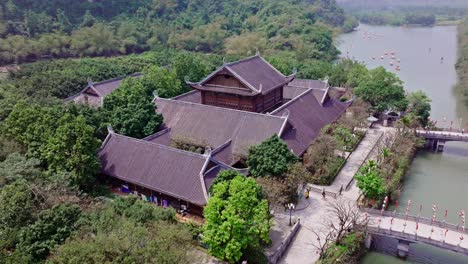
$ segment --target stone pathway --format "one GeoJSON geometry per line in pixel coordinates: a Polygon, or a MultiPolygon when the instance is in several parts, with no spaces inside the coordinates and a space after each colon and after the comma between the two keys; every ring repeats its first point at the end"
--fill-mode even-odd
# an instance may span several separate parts
{"type": "MultiPolygon", "coordinates": [[[[314,246],[317,242],[317,237],[311,230],[317,231],[328,216],[328,201],[333,200],[332,196],[323,201],[320,193],[311,192],[309,200],[302,199],[296,207],[302,208],[309,203],[311,204],[304,210],[294,212],[294,216],[301,219],[301,228],[282,259],[279,263],[287,264],[306,263],[313,263],[317,261],[319,257],[317,250],[314,246]]],[[[371,154],[379,140],[383,136],[384,132],[379,129],[372,129],[366,135],[354,152],[352,153],[347,162],[340,172],[332,185],[326,188],[327,191],[338,192],[342,184],[345,186],[353,179],[354,175],[365,161],[371,154]]],[[[343,191],[343,195],[338,198],[354,201],[359,197],[359,190],[353,183],[348,190],[343,191]]],[[[324,187],[311,185],[321,189],[324,187]]]]}
{"type": "Polygon", "coordinates": [[[382,131],[378,130],[371,129],[365,136],[359,145],[356,149],[350,156],[345,165],[341,170],[335,179],[332,185],[324,187],[319,185],[309,184],[310,186],[321,189],[323,188],[327,191],[338,193],[342,185],[345,190],[350,183],[353,179],[354,176],[364,162],[369,156],[374,147],[378,142],[384,133],[382,131]]]}

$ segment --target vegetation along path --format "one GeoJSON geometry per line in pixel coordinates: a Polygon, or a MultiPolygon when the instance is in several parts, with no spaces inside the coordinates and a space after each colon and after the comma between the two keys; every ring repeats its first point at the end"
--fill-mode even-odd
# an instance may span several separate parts
{"type": "MultiPolygon", "coordinates": [[[[300,219],[302,227],[298,232],[280,263],[315,263],[319,258],[319,253],[317,249],[318,245],[317,235],[322,235],[318,231],[327,218],[330,217],[330,201],[334,200],[331,196],[323,200],[320,193],[315,192],[311,192],[309,199],[303,199],[298,203],[298,208],[307,207],[303,210],[295,212],[295,216],[300,219]],[[307,202],[311,204],[306,207],[307,202]]],[[[370,157],[379,141],[384,134],[382,129],[371,129],[366,135],[359,145],[349,158],[346,164],[342,169],[332,185],[325,189],[338,193],[342,183],[345,187],[348,182],[352,181],[354,175],[365,161],[370,157]]],[[[343,200],[349,201],[355,203],[359,196],[359,189],[353,183],[350,188],[343,192],[343,200]]],[[[320,186],[313,186],[316,188],[324,188],[320,186]]],[[[319,238],[323,241],[323,237],[319,238]]]]}

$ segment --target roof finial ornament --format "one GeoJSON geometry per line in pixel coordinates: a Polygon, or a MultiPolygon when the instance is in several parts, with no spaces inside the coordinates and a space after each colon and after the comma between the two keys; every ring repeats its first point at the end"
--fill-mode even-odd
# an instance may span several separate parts
{"type": "Polygon", "coordinates": [[[263,89],[263,86],[260,82],[259,89],[260,94],[261,93],[263,89]]]}
{"type": "Polygon", "coordinates": [[[256,56],[260,56],[260,53],[258,48],[256,48],[256,53],[255,54],[256,56]]]}
{"type": "Polygon", "coordinates": [[[159,98],[158,92],[159,91],[155,90],[153,91],[153,95],[155,99],[159,98]]]}
{"type": "Polygon", "coordinates": [[[114,131],[111,125],[108,125],[107,127],[108,133],[114,133],[114,131]]]}
{"type": "Polygon", "coordinates": [[[289,117],[290,113],[289,109],[287,109],[283,112],[282,117],[283,117],[287,119],[289,117]]]}
{"type": "Polygon", "coordinates": [[[208,157],[212,155],[211,154],[212,150],[210,146],[206,146],[205,148],[204,155],[208,157]]]}
{"type": "Polygon", "coordinates": [[[296,74],[297,73],[297,69],[295,66],[292,71],[292,74],[296,74]]]}
{"type": "Polygon", "coordinates": [[[88,78],[87,81],[88,85],[91,86],[94,84],[91,78],[88,78]]]}
{"type": "Polygon", "coordinates": [[[227,58],[223,57],[223,65],[227,64],[226,63],[226,59],[227,58]]]}
{"type": "Polygon", "coordinates": [[[191,82],[190,81],[190,77],[187,75],[184,76],[184,81],[187,83],[191,82]]]}

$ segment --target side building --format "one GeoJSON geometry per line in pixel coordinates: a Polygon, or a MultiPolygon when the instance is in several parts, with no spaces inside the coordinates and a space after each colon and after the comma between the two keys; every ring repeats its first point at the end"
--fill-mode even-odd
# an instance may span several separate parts
{"type": "Polygon", "coordinates": [[[88,85],[84,88],[78,93],[64,100],[67,102],[73,102],[81,104],[86,104],[93,107],[102,107],[104,102],[104,98],[108,95],[112,93],[113,91],[117,90],[119,86],[124,79],[129,77],[138,78],[143,75],[140,73],[136,73],[131,75],[107,80],[99,82],[93,82],[92,80],[88,80],[88,85]]]}

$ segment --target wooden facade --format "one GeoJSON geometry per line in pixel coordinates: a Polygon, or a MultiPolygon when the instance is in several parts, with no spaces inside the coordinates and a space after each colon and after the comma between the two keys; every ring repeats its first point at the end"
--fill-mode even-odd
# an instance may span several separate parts
{"type": "Polygon", "coordinates": [[[166,202],[167,206],[169,206],[179,211],[184,205],[188,213],[199,216],[203,217],[203,207],[198,205],[193,204],[189,202],[179,199],[173,197],[160,192],[143,187],[139,185],[124,181],[113,177],[110,177],[106,179],[113,189],[117,189],[121,192],[126,193],[137,196],[142,199],[142,195],[148,197],[157,198],[147,201],[159,206],[164,207],[166,202]],[[128,187],[129,192],[124,191],[122,188],[124,185],[128,187]]]}
{"type": "Polygon", "coordinates": [[[283,103],[283,87],[278,88],[266,94],[260,94],[253,96],[244,96],[235,94],[231,94],[219,92],[203,91],[201,93],[202,100],[201,102],[202,104],[234,109],[246,111],[263,113],[267,112],[271,110],[277,106],[283,103]]]}
{"type": "Polygon", "coordinates": [[[283,103],[283,86],[280,86],[264,94],[262,93],[254,93],[235,77],[223,72],[218,74],[217,74],[204,85],[205,89],[201,90],[201,103],[203,104],[233,109],[253,112],[264,113],[283,103]]]}

